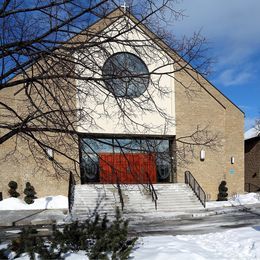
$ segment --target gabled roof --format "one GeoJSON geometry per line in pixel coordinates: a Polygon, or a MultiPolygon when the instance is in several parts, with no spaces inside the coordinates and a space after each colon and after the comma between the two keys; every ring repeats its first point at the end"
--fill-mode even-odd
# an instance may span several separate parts
{"type": "MultiPolygon", "coordinates": [[[[242,113],[244,114],[244,112],[226,96],[216,87],[207,79],[202,75],[190,64],[167,44],[160,38],[156,35],[139,20],[132,14],[128,11],[126,11],[120,7],[112,11],[106,16],[102,18],[96,22],[85,30],[90,33],[93,32],[94,37],[96,33],[100,32],[104,30],[109,26],[122,17],[126,16],[139,28],[156,44],[164,51],[180,66],[185,65],[183,69],[190,77],[194,80],[210,95],[223,107],[226,108],[224,104],[208,89],[202,84],[198,78],[191,73],[194,72],[198,75],[200,79],[206,83],[209,83],[212,88],[214,89],[222,96],[242,113]]],[[[77,35],[68,41],[77,42],[77,37],[83,37],[77,35]]],[[[86,36],[86,42],[92,38],[86,36]]]]}
{"type": "MultiPolygon", "coordinates": [[[[182,69],[194,80],[210,95],[223,107],[225,108],[225,105],[199,81],[198,77],[194,76],[191,72],[195,72],[199,77],[201,79],[205,82],[210,84],[210,86],[214,89],[242,113],[244,114],[244,112],[219,90],[210,82],[202,75],[195,69],[182,57],[175,51],[166,43],[143,24],[142,21],[138,20],[134,15],[120,7],[119,7],[112,11],[104,17],[97,21],[87,28],[67,41],[67,43],[73,43],[77,44],[80,37],[80,42],[85,42],[89,41],[93,37],[95,37],[97,33],[101,32],[111,25],[119,19],[126,16],[139,28],[156,44],[164,51],[181,67],[184,63],[185,67],[182,69]],[[85,30],[86,34],[83,34],[85,30]]],[[[18,73],[14,78],[20,74],[18,73]]],[[[31,67],[32,65],[28,66],[31,67]]],[[[63,44],[66,45],[66,43],[63,44]]]]}

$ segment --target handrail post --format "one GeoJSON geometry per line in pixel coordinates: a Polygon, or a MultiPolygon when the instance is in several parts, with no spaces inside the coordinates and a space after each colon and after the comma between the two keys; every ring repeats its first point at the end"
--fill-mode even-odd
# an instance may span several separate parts
{"type": "Polygon", "coordinates": [[[68,201],[69,213],[71,213],[74,201],[74,191],[76,183],[75,179],[74,178],[73,174],[70,170],[69,183],[68,197],[68,201]]]}
{"type": "Polygon", "coordinates": [[[118,179],[117,181],[117,187],[120,201],[122,212],[124,208],[124,202],[122,194],[122,192],[118,179]]]}
{"type": "Polygon", "coordinates": [[[158,197],[154,188],[150,179],[150,177],[147,171],[146,174],[148,183],[148,187],[150,194],[151,192],[152,200],[155,204],[155,208],[157,211],[157,203],[158,197]]]}

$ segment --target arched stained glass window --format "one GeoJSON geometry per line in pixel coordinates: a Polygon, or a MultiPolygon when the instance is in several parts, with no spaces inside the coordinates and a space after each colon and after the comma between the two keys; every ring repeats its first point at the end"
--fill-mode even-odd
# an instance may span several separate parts
{"type": "Polygon", "coordinates": [[[117,97],[131,98],[135,98],[141,96],[146,90],[148,86],[149,82],[149,73],[148,69],[146,65],[140,58],[133,54],[125,52],[119,52],[110,56],[106,61],[102,69],[102,72],[106,88],[117,97]]]}

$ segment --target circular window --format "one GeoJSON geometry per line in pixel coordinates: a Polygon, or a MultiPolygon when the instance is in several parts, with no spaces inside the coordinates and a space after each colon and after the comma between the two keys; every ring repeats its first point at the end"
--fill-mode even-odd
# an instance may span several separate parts
{"type": "Polygon", "coordinates": [[[148,86],[149,82],[149,72],[146,65],[140,58],[133,54],[124,52],[120,52],[114,54],[107,59],[102,69],[102,72],[106,88],[117,97],[132,98],[138,97],[142,95],[146,90],[148,86]]]}

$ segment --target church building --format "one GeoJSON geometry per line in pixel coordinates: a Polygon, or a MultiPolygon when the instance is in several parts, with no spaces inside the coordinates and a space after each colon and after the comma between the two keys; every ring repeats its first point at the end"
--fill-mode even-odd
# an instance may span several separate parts
{"type": "MultiPolygon", "coordinates": [[[[141,188],[135,189],[135,186],[148,186],[156,192],[160,202],[160,190],[169,190],[176,184],[189,185],[202,202],[216,200],[220,183],[225,180],[227,184],[229,196],[244,192],[244,143],[243,139],[244,113],[211,83],[140,21],[127,11],[119,7],[86,30],[95,32],[94,37],[89,39],[81,34],[70,39],[70,43],[89,42],[85,53],[74,53],[77,59],[89,63],[85,67],[79,64],[74,68],[82,77],[98,79],[89,85],[80,79],[75,80],[79,90],[76,103],[89,116],[83,118],[77,126],[78,138],[78,155],[79,164],[74,193],[83,187],[111,187],[117,189],[121,184],[121,193],[128,189],[139,192],[141,188]]],[[[1,162],[1,180],[0,189],[6,199],[8,190],[7,183],[14,179],[22,189],[27,180],[32,183],[39,197],[50,195],[67,195],[69,187],[68,178],[56,178],[48,173],[32,174],[34,163],[29,160],[11,162],[7,160],[1,162]]],[[[10,142],[1,146],[0,154],[2,158],[11,146],[10,142]]],[[[169,192],[167,196],[169,201],[177,199],[169,192]]],[[[55,156],[55,151],[49,150],[50,156],[55,156]]],[[[130,198],[121,194],[125,201],[130,198]]]]}

